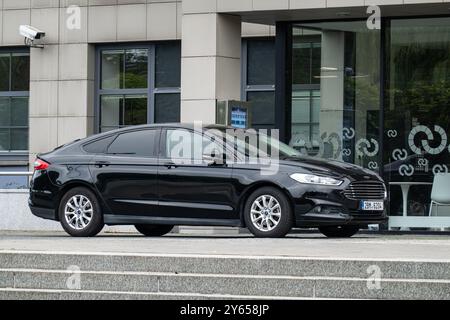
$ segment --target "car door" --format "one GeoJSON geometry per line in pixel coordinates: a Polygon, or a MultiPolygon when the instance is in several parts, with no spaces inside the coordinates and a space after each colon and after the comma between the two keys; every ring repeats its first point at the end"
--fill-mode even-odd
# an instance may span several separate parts
{"type": "MultiPolygon", "coordinates": [[[[175,217],[180,220],[185,219],[190,222],[198,218],[215,220],[234,219],[239,218],[233,196],[232,168],[225,163],[217,164],[205,159],[191,148],[195,137],[204,144],[215,145],[212,141],[198,133],[182,128],[167,128],[161,131],[161,153],[159,161],[158,180],[159,201],[160,209],[166,216],[175,217]]],[[[215,146],[218,150],[223,147],[219,144],[215,146]]]]}
{"type": "Polygon", "coordinates": [[[103,199],[113,214],[117,215],[140,216],[158,216],[158,194],[157,189],[158,155],[160,135],[160,129],[150,129],[132,130],[118,134],[108,147],[105,153],[96,155],[91,166],[91,172],[97,188],[103,199]]]}

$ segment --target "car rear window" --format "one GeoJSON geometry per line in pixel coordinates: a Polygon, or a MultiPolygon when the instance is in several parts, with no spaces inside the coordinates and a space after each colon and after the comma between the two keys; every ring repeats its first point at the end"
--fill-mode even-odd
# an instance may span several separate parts
{"type": "Polygon", "coordinates": [[[107,151],[108,154],[120,155],[124,155],[144,157],[157,157],[157,144],[159,136],[159,130],[139,130],[141,131],[136,131],[124,133],[119,135],[109,147],[107,151]]]}
{"type": "Polygon", "coordinates": [[[96,153],[96,154],[100,153],[105,153],[107,148],[111,143],[115,139],[116,135],[112,135],[105,138],[103,138],[87,144],[83,146],[83,148],[86,152],[91,153],[96,153]]]}

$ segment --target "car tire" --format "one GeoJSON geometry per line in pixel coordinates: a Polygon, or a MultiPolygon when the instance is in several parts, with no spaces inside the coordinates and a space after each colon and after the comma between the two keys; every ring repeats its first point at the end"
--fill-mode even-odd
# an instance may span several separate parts
{"type": "Polygon", "coordinates": [[[92,237],[97,235],[104,227],[103,217],[98,199],[92,191],[84,187],[77,187],[68,191],[61,199],[58,211],[60,223],[65,231],[70,235],[74,237],[92,237]]]}
{"type": "Polygon", "coordinates": [[[173,225],[159,225],[141,224],[137,224],[139,225],[135,225],[135,227],[139,232],[145,236],[150,237],[157,237],[162,236],[171,232],[174,227],[173,225]]]}
{"type": "Polygon", "coordinates": [[[360,230],[360,226],[325,226],[323,227],[319,227],[319,231],[327,237],[332,238],[349,238],[356,234],[360,230]]]}
{"type": "Polygon", "coordinates": [[[251,194],[247,200],[244,209],[244,218],[246,226],[255,237],[266,238],[280,238],[286,236],[291,230],[294,224],[294,218],[291,206],[287,197],[281,190],[273,187],[263,187],[251,194]]]}

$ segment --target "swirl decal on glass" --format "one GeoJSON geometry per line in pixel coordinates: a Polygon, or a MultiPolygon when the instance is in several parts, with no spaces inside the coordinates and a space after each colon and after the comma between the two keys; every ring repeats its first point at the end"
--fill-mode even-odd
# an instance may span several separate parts
{"type": "Polygon", "coordinates": [[[443,128],[437,125],[434,126],[434,131],[440,136],[441,142],[438,147],[433,148],[429,145],[429,141],[435,141],[434,136],[432,131],[427,127],[423,125],[420,125],[413,128],[410,133],[408,139],[409,146],[412,151],[417,154],[422,154],[424,149],[426,153],[434,155],[440,154],[447,146],[447,135],[443,128]],[[421,140],[421,146],[417,146],[415,143],[415,138],[418,133],[423,133],[427,136],[427,140],[421,140]]]}
{"type": "Polygon", "coordinates": [[[369,157],[373,157],[377,155],[379,151],[379,146],[378,142],[374,139],[370,139],[370,141],[364,138],[363,138],[359,140],[358,141],[355,148],[356,150],[356,155],[361,156],[365,155],[369,157]],[[373,151],[369,151],[369,147],[370,148],[373,147],[373,151]],[[362,152],[361,150],[362,147],[362,152]]]}
{"type": "Polygon", "coordinates": [[[343,128],[343,135],[344,139],[349,140],[353,139],[354,138],[356,133],[355,134],[355,129],[353,128],[343,128]]]}
{"type": "Polygon", "coordinates": [[[349,157],[352,153],[351,149],[347,148],[345,149],[343,149],[342,152],[343,155],[348,157],[348,155],[349,157]]]}
{"type": "Polygon", "coordinates": [[[368,163],[368,168],[372,170],[377,170],[379,167],[377,162],[373,161],[372,161],[368,163]]]}
{"type": "Polygon", "coordinates": [[[432,171],[434,175],[441,173],[448,173],[449,171],[449,169],[447,165],[444,165],[438,164],[434,166],[433,165],[432,171]]]}
{"type": "Polygon", "coordinates": [[[387,136],[390,138],[394,138],[398,136],[398,134],[397,130],[388,130],[387,132],[387,136]]]}
{"type": "Polygon", "coordinates": [[[394,149],[392,153],[392,158],[397,161],[400,160],[404,160],[408,157],[408,153],[406,149],[394,149]]]}
{"type": "Polygon", "coordinates": [[[402,164],[399,168],[399,174],[402,176],[407,176],[409,177],[413,175],[414,173],[414,167],[411,165],[402,164]]]}

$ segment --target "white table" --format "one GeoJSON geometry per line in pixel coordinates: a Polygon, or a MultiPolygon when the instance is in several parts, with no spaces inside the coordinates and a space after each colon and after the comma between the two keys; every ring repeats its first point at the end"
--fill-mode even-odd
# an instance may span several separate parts
{"type": "MultiPolygon", "coordinates": [[[[396,185],[401,187],[403,203],[403,217],[407,217],[408,215],[408,199],[409,191],[411,186],[422,185],[432,185],[432,183],[428,182],[390,182],[389,185],[396,185]]],[[[402,230],[407,229],[409,228],[402,228],[402,230]]]]}

